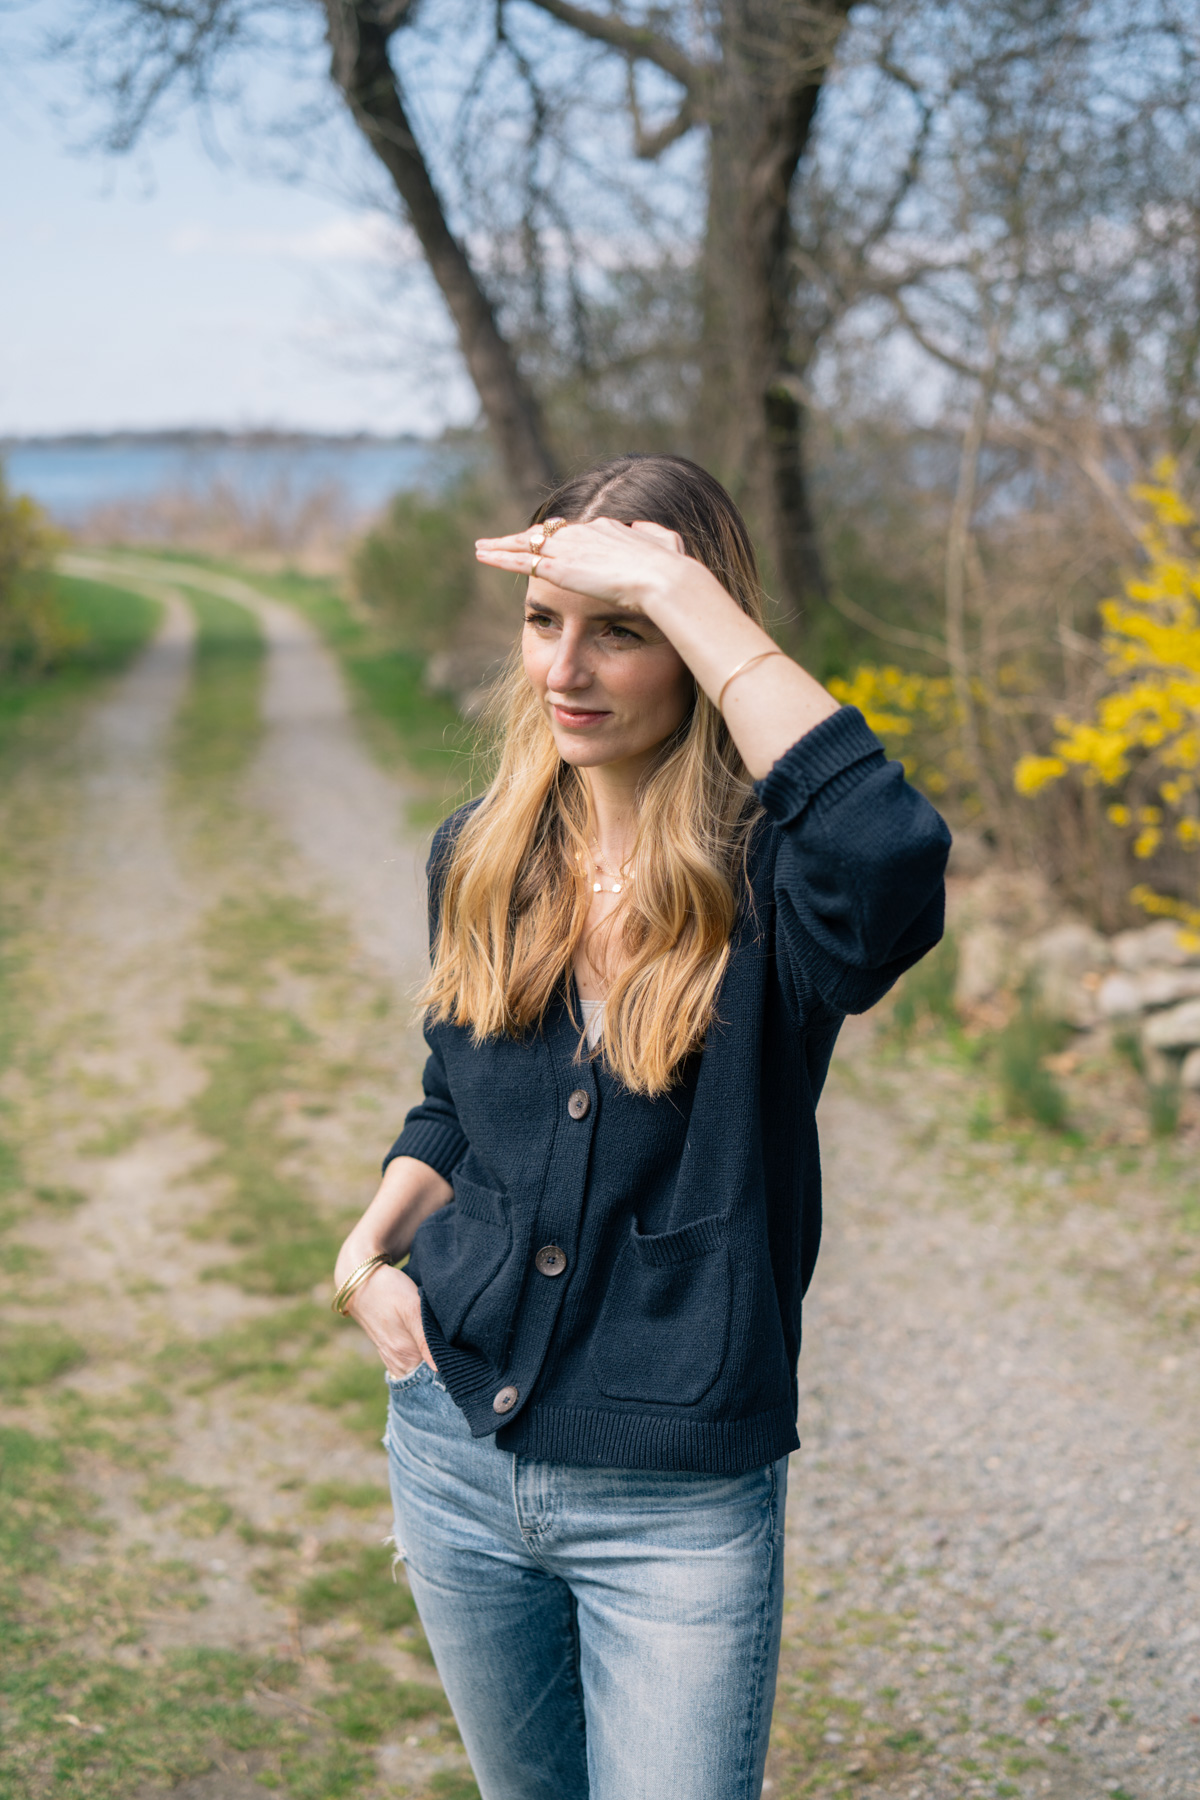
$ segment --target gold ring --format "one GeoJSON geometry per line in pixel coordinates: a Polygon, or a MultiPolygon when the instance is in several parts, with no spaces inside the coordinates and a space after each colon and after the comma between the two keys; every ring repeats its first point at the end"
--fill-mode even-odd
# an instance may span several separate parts
{"type": "Polygon", "coordinates": [[[539,551],[543,549],[548,533],[545,523],[540,522],[531,527],[528,536],[530,550],[539,551]]]}
{"type": "Polygon", "coordinates": [[[568,522],[564,517],[556,516],[544,522],[544,534],[540,547],[543,547],[548,538],[568,522]]]}
{"type": "Polygon", "coordinates": [[[532,557],[529,575],[531,579],[536,577],[539,564],[542,558],[540,554],[536,554],[532,557]]]}

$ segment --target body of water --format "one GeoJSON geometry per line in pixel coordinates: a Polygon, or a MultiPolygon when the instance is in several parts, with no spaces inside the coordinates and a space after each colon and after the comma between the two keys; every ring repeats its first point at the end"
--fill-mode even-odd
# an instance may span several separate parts
{"type": "Polygon", "coordinates": [[[293,505],[335,488],[355,515],[375,512],[398,490],[441,486],[463,463],[462,453],[419,439],[243,438],[201,434],[130,435],[111,437],[0,441],[0,452],[11,491],[30,494],[61,524],[75,525],[100,508],[149,501],[161,495],[193,494],[199,498],[221,486],[252,505],[284,493],[293,505]]]}

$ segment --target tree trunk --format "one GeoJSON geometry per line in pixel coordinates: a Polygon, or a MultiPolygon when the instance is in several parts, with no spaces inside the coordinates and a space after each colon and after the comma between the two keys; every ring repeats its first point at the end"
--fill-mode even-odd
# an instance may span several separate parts
{"type": "Polygon", "coordinates": [[[440,200],[407,115],[400,86],[388,53],[388,32],[379,21],[379,8],[368,0],[323,0],[332,59],[332,74],[366,140],[387,171],[405,209],[454,322],[462,352],[514,495],[532,510],[556,479],[538,404],[500,330],[491,305],[463,249],[449,228],[440,200]]]}
{"type": "Polygon", "coordinates": [[[796,363],[792,342],[790,201],[793,181],[811,131],[823,80],[844,25],[851,0],[811,0],[803,7],[784,0],[723,0],[719,62],[711,75],[708,215],[704,259],[702,378],[699,431],[705,454],[747,510],[769,546],[776,585],[792,638],[802,636],[804,616],[828,591],[810,500],[806,456],[807,409],[802,395],[805,370],[796,363]]]}

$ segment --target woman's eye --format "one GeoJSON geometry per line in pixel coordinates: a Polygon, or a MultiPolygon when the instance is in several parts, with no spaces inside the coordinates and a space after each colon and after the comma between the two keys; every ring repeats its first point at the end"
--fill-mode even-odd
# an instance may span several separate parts
{"type": "Polygon", "coordinates": [[[635,643],[642,641],[638,633],[626,627],[618,625],[613,625],[609,627],[610,635],[635,643]]]}
{"type": "Polygon", "coordinates": [[[525,623],[537,627],[548,627],[552,622],[547,615],[534,613],[530,613],[525,616],[525,623]]]}

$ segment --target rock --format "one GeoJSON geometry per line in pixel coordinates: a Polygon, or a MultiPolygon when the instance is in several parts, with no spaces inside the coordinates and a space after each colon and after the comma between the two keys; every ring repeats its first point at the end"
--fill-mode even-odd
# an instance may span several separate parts
{"type": "Polygon", "coordinates": [[[1141,991],[1143,1008],[1149,1010],[1172,1005],[1181,1000],[1200,996],[1200,968],[1149,968],[1139,977],[1137,983],[1141,991]]]}
{"type": "Polygon", "coordinates": [[[1179,1077],[1182,1087],[1190,1091],[1200,1091],[1200,1046],[1190,1050],[1184,1058],[1180,1071],[1179,1077]]]}
{"type": "Polygon", "coordinates": [[[1141,1012],[1144,1006],[1141,983],[1129,974],[1115,973],[1109,975],[1102,981],[1096,994],[1096,1003],[1102,1016],[1111,1019],[1134,1016],[1141,1012]]]}
{"type": "Polygon", "coordinates": [[[1003,984],[1012,961],[1012,947],[1006,934],[993,924],[983,923],[965,931],[959,939],[955,997],[955,1005],[961,1009],[970,1009],[993,995],[1003,984]]]}
{"type": "Polygon", "coordinates": [[[1137,974],[1155,964],[1176,967],[1200,963],[1200,950],[1190,950],[1181,943],[1181,928],[1173,921],[1163,920],[1146,927],[1120,933],[1111,940],[1112,956],[1118,968],[1137,974]]]}
{"type": "Polygon", "coordinates": [[[1068,920],[1040,934],[1028,947],[1025,957],[1026,965],[1036,976],[1042,1006],[1051,1017],[1085,1030],[1097,1021],[1098,1009],[1095,994],[1085,983],[1084,978],[1110,963],[1108,940],[1082,922],[1068,920]]]}
{"type": "Polygon", "coordinates": [[[1145,1022],[1142,1033],[1143,1043],[1151,1049],[1162,1051],[1178,1051],[1200,1046],[1200,999],[1193,999],[1152,1014],[1145,1022]]]}
{"type": "Polygon", "coordinates": [[[1115,973],[1108,975],[1100,984],[1096,997],[1100,1013],[1107,1018],[1119,1018],[1172,1005],[1182,1000],[1200,996],[1200,969],[1182,968],[1148,968],[1139,974],[1115,973]]]}

